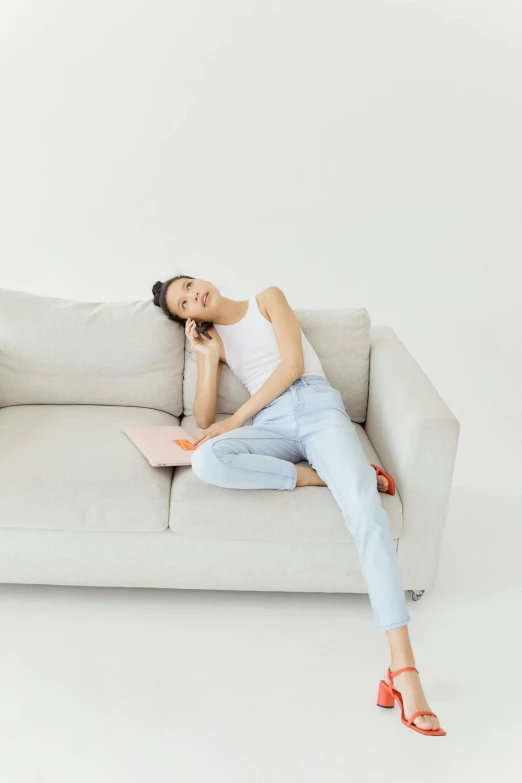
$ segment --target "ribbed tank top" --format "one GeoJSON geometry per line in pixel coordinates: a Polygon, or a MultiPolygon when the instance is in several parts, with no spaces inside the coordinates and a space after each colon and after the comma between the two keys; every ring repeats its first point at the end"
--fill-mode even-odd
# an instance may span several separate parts
{"type": "MultiPolygon", "coordinates": [[[[213,323],[222,340],[227,364],[248,390],[251,396],[262,386],[275,369],[282,362],[273,325],[261,312],[255,296],[249,298],[247,312],[238,323],[227,325],[213,323]]],[[[326,378],[320,359],[301,329],[301,335],[305,369],[302,375],[320,375],[326,378]]]]}

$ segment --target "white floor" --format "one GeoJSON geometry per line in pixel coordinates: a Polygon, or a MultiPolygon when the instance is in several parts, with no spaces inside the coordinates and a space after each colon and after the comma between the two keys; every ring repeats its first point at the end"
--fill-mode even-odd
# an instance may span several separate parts
{"type": "Polygon", "coordinates": [[[374,781],[494,780],[504,783],[521,779],[522,688],[520,684],[522,597],[521,571],[522,531],[520,483],[513,476],[513,489],[467,488],[456,481],[447,523],[437,585],[417,602],[407,601],[412,619],[409,627],[417,664],[428,701],[448,733],[445,737],[426,737],[402,726],[397,705],[393,711],[376,707],[377,686],[389,663],[386,636],[376,630],[367,595],[210,592],[0,585],[0,772],[2,783],[126,783],[171,781],[264,783],[374,781]]]}

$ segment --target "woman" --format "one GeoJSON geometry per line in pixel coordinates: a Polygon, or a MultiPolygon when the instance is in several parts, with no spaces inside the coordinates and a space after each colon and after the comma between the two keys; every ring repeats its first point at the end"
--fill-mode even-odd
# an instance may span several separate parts
{"type": "MultiPolygon", "coordinates": [[[[431,736],[446,735],[426,700],[415,664],[407,627],[410,620],[387,515],[375,490],[388,492],[389,484],[385,476],[377,475],[368,463],[353,424],[345,409],[339,392],[331,387],[323,372],[319,358],[301,330],[305,372],[292,382],[297,373],[287,375],[289,387],[252,415],[253,426],[242,426],[251,415],[243,416],[241,411],[204,429],[194,441],[198,445],[192,456],[192,469],[203,482],[230,488],[266,488],[288,490],[311,485],[328,487],[340,508],[347,527],[354,537],[377,626],[386,632],[390,648],[391,662],[384,681],[379,682],[378,706],[392,707],[396,698],[401,706],[401,720],[412,729],[431,736]],[[296,466],[305,459],[311,467],[296,466]]],[[[270,315],[274,289],[267,289],[249,300],[237,301],[223,297],[213,283],[183,275],[153,285],[154,302],[169,319],[185,325],[185,332],[198,358],[198,373],[203,369],[207,383],[199,393],[208,410],[197,409],[200,417],[213,422],[222,363],[227,363],[251,393],[278,371],[285,378],[270,315]],[[196,326],[203,326],[212,339],[197,331],[196,326]]]]}

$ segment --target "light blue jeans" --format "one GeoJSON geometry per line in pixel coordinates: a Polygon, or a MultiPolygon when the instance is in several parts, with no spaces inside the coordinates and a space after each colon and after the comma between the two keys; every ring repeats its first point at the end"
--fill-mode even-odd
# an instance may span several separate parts
{"type": "Polygon", "coordinates": [[[380,500],[375,471],[368,461],[351,420],[344,407],[340,393],[323,376],[301,376],[291,386],[252,417],[253,425],[240,427],[205,441],[192,454],[192,469],[202,482],[232,489],[265,489],[292,490],[296,487],[297,475],[295,463],[306,460],[327,485],[341,511],[347,528],[354,537],[364,578],[378,630],[386,631],[410,623],[395,548],[389,526],[389,520],[380,500]]]}

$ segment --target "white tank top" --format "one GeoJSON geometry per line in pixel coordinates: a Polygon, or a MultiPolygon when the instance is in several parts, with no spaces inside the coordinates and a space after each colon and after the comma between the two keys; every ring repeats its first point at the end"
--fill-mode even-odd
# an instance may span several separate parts
{"type": "MultiPolygon", "coordinates": [[[[248,390],[251,396],[261,387],[281,362],[281,357],[273,325],[260,311],[256,297],[249,298],[247,312],[238,323],[227,325],[213,323],[222,340],[227,364],[248,390]]],[[[302,344],[305,370],[301,375],[319,375],[326,378],[322,365],[317,354],[301,329],[302,344]]]]}

